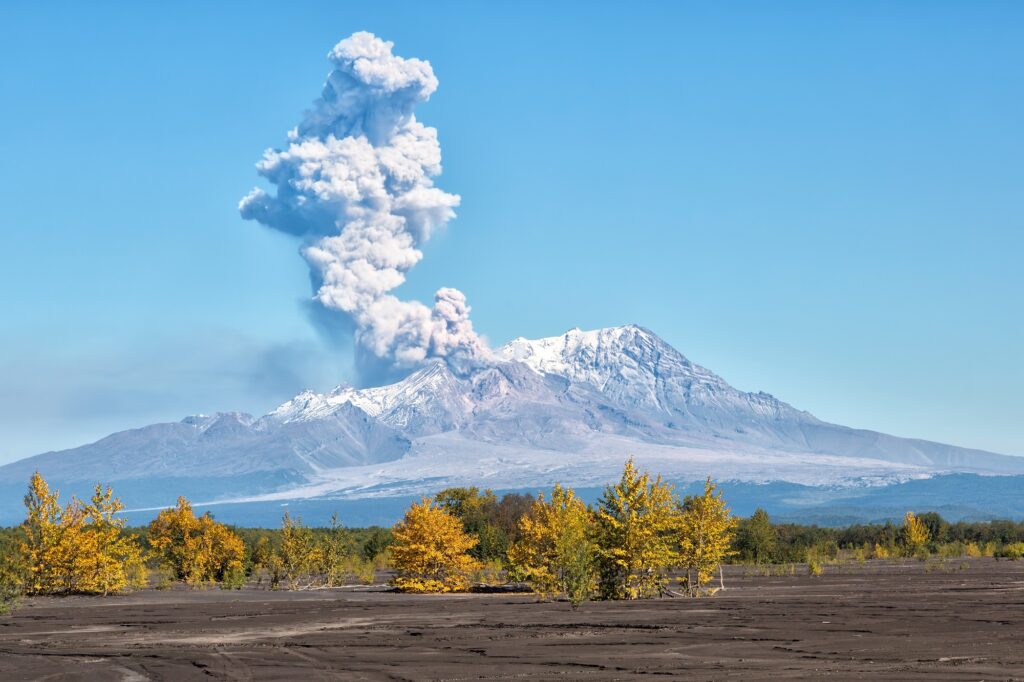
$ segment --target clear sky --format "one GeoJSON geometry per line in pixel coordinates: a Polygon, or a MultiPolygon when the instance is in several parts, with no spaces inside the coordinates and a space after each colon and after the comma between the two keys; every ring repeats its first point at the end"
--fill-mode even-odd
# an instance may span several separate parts
{"type": "Polygon", "coordinates": [[[1024,46],[1024,4],[1017,2],[485,3],[290,2],[56,3],[11,1],[0,4],[0,188],[0,462],[95,439],[115,430],[217,410],[267,411],[305,387],[323,390],[352,377],[351,348],[332,346],[310,325],[308,271],[294,240],[238,217],[237,202],[258,181],[253,166],[268,146],[280,146],[328,74],[327,50],[354,31],[367,30],[395,43],[396,54],[430,60],[441,86],[417,116],[439,130],[445,170],[437,185],[463,197],[457,219],[429,243],[400,295],[427,301],[438,286],[456,286],[470,298],[475,326],[493,343],[632,322],[651,328],[691,358],[744,390],[763,390],[831,422],[1024,455],[1024,46]]]}

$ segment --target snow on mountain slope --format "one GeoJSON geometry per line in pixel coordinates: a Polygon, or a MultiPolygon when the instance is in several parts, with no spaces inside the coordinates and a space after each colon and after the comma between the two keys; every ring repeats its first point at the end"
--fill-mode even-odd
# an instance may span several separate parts
{"type": "Polygon", "coordinates": [[[248,414],[224,413],[188,417],[179,422],[158,424],[113,434],[94,443],[69,450],[42,454],[0,467],[0,482],[25,482],[36,468],[57,481],[115,481],[161,477],[211,477],[226,478],[257,473],[284,474],[291,478],[304,478],[328,469],[400,458],[408,450],[410,442],[395,431],[353,406],[345,404],[319,420],[269,426],[264,420],[255,420],[248,414]]]}
{"type": "Polygon", "coordinates": [[[501,487],[546,486],[557,480],[570,485],[605,482],[627,456],[678,480],[702,479],[706,475],[750,481],[778,480],[809,484],[898,481],[945,472],[1024,473],[1024,459],[827,424],[765,393],[739,392],[720,377],[689,360],[649,330],[631,325],[586,332],[575,329],[555,338],[511,341],[486,361],[470,366],[431,362],[392,385],[362,389],[343,385],[324,395],[306,390],[259,419],[236,413],[192,417],[115,434],[92,444],[59,453],[48,453],[0,467],[0,485],[22,485],[35,468],[57,482],[101,481],[135,486],[133,499],[169,504],[176,494],[202,495],[209,499],[325,495],[363,496],[426,493],[434,488],[463,483],[501,487]],[[173,491],[158,482],[175,479],[173,491]]]}
{"type": "Polygon", "coordinates": [[[340,386],[328,394],[318,394],[308,390],[280,406],[263,419],[268,422],[289,423],[322,419],[347,405],[352,405],[391,427],[410,433],[420,434],[447,430],[458,427],[474,408],[457,379],[442,361],[435,361],[416,371],[397,383],[385,386],[359,390],[348,386],[340,386]]]}
{"type": "Polygon", "coordinates": [[[748,413],[759,418],[781,418],[814,420],[809,414],[798,411],[765,393],[745,393],[737,390],[711,371],[692,362],[649,330],[634,325],[592,331],[570,330],[561,336],[530,340],[519,337],[496,351],[495,355],[504,360],[522,362],[537,372],[561,376],[573,383],[592,386],[614,402],[625,407],[660,411],[670,415],[691,414],[697,410],[748,413]]]}

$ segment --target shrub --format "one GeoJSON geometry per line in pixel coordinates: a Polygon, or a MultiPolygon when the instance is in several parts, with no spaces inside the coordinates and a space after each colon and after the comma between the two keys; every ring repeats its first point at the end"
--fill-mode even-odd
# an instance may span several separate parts
{"type": "Polygon", "coordinates": [[[1018,542],[1005,545],[1000,550],[997,555],[1006,558],[1013,560],[1019,560],[1024,558],[1024,542],[1018,542]]]}
{"type": "Polygon", "coordinates": [[[363,559],[353,558],[351,561],[351,567],[348,571],[358,583],[365,585],[372,585],[376,577],[377,566],[375,562],[363,559]]]}
{"type": "Polygon", "coordinates": [[[225,589],[240,590],[244,585],[246,577],[244,569],[240,566],[233,566],[225,572],[220,583],[220,588],[225,589]]]}
{"type": "Polygon", "coordinates": [[[955,540],[954,542],[944,543],[937,548],[937,553],[940,557],[948,559],[962,557],[968,555],[968,547],[963,543],[955,540]]]}

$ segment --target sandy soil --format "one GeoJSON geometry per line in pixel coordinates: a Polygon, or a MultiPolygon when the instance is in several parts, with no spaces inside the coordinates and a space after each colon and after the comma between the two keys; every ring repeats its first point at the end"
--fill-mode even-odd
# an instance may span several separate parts
{"type": "Polygon", "coordinates": [[[376,591],[332,590],[298,593],[256,591],[147,591],[115,598],[27,599],[13,615],[0,617],[0,680],[186,680],[191,679],[274,680],[467,680],[471,679],[612,680],[657,675],[680,679],[903,679],[1024,680],[1024,562],[971,560],[965,569],[957,559],[941,570],[927,570],[921,562],[833,566],[821,578],[753,576],[739,566],[727,573],[727,590],[709,599],[589,603],[574,613],[566,603],[535,603],[529,595],[478,594],[451,596],[415,596],[376,591]]]}

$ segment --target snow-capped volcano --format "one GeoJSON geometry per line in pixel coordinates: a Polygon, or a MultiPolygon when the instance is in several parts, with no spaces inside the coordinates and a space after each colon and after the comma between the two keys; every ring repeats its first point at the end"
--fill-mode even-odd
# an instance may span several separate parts
{"type": "Polygon", "coordinates": [[[361,389],[343,385],[326,394],[304,391],[261,418],[229,412],[122,432],[72,450],[41,455],[0,467],[0,485],[21,485],[35,469],[66,485],[99,481],[111,483],[135,503],[166,504],[179,494],[221,499],[281,500],[325,496],[391,495],[425,492],[447,485],[481,484],[496,488],[543,487],[557,481],[572,485],[598,485],[610,479],[628,455],[676,480],[699,480],[708,475],[736,480],[818,484],[904,480],[947,472],[1024,473],[1024,459],[828,424],[765,393],[741,392],[707,369],[692,362],[649,330],[630,325],[592,331],[573,329],[560,336],[533,340],[517,338],[474,366],[453,366],[436,359],[392,385],[361,389]],[[146,492],[133,497],[131,488],[146,492]]]}
{"type": "Polygon", "coordinates": [[[649,330],[634,325],[589,331],[571,330],[561,336],[530,340],[519,337],[498,350],[496,355],[504,360],[524,363],[537,373],[560,376],[574,384],[590,386],[614,403],[626,408],[665,413],[676,418],[699,414],[706,418],[713,412],[726,412],[755,419],[814,419],[765,393],[745,393],[734,388],[713,372],[692,362],[649,330]]]}

